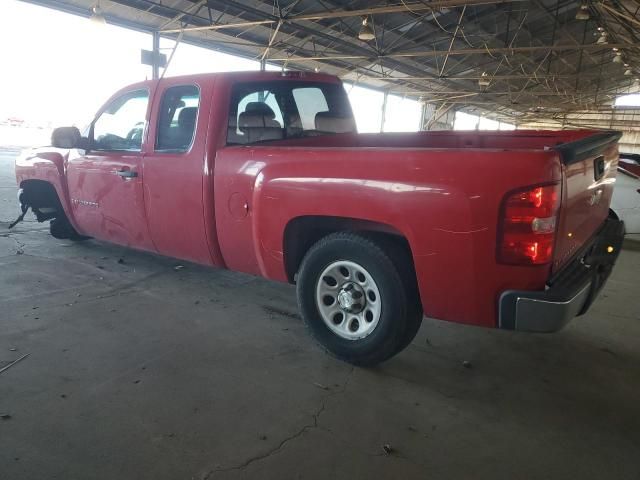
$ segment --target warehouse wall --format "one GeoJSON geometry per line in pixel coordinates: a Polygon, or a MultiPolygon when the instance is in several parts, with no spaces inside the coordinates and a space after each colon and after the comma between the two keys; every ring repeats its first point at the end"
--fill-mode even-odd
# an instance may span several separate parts
{"type": "Polygon", "coordinates": [[[640,154],[640,131],[633,131],[631,132],[625,132],[622,137],[619,143],[619,151],[627,153],[636,153],[640,154]]]}

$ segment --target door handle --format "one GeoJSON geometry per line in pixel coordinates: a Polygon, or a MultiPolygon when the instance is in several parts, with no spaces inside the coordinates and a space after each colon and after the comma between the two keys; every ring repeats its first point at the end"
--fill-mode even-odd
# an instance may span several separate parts
{"type": "Polygon", "coordinates": [[[130,170],[120,169],[122,170],[116,170],[115,173],[119,176],[123,178],[133,178],[138,176],[138,173],[134,171],[130,170]]]}

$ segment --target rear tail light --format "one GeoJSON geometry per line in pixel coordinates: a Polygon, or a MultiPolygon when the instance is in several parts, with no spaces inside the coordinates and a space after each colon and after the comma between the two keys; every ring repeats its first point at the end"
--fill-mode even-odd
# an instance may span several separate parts
{"type": "Polygon", "coordinates": [[[531,187],[507,194],[501,210],[500,228],[498,237],[498,260],[502,263],[522,265],[539,265],[548,263],[552,261],[558,213],[560,202],[560,186],[557,184],[531,187]]]}

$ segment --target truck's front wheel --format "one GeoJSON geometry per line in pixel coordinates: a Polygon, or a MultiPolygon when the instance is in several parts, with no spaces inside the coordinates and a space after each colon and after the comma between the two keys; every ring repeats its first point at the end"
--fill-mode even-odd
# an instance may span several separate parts
{"type": "Polygon", "coordinates": [[[82,241],[87,240],[91,237],[88,237],[81,235],[76,231],[64,215],[54,218],[50,223],[50,233],[54,238],[59,239],[68,239],[74,241],[82,241]]]}
{"type": "Polygon", "coordinates": [[[405,270],[394,264],[394,256],[386,253],[378,244],[363,236],[349,233],[337,233],[328,236],[316,243],[305,256],[299,271],[297,283],[298,301],[304,320],[316,339],[331,353],[341,359],[354,364],[365,366],[374,365],[386,360],[404,348],[415,335],[422,317],[422,311],[412,304],[418,300],[410,297],[407,279],[402,276],[405,270]]]}

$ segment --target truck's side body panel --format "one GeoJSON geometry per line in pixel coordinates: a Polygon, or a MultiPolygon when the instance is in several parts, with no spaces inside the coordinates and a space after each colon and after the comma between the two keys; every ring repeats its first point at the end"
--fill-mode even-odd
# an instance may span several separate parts
{"type": "Polygon", "coordinates": [[[155,252],[147,226],[144,202],[143,189],[142,155],[105,152],[91,152],[85,155],[76,155],[72,151],[67,164],[67,174],[66,179],[68,183],[72,214],[79,229],[83,234],[121,245],[155,252]],[[125,180],[116,174],[117,169],[138,172],[138,177],[125,180]]]}
{"type": "Polygon", "coordinates": [[[292,219],[307,216],[336,216],[377,222],[399,232],[409,241],[417,273],[422,301],[426,314],[438,318],[488,326],[495,326],[497,297],[508,286],[532,290],[543,289],[551,266],[512,267],[497,264],[495,258],[497,216],[504,193],[515,186],[562,180],[558,155],[551,152],[468,150],[463,163],[456,151],[419,149],[309,148],[255,146],[224,148],[218,154],[215,173],[217,213],[219,237],[225,261],[229,268],[285,281],[283,242],[283,232],[292,219]],[[508,176],[502,175],[507,164],[513,164],[508,176]]]}
{"type": "Polygon", "coordinates": [[[177,79],[168,78],[159,83],[153,98],[152,113],[144,148],[143,172],[144,176],[144,193],[147,223],[156,249],[162,254],[209,265],[220,264],[211,256],[210,241],[216,246],[216,239],[207,236],[205,218],[203,207],[210,200],[203,197],[203,187],[207,180],[207,169],[206,156],[210,115],[212,104],[213,80],[205,81],[177,79]],[[186,152],[157,151],[155,147],[158,130],[159,109],[165,93],[170,87],[192,85],[199,87],[200,97],[194,137],[191,145],[186,152]]]}

